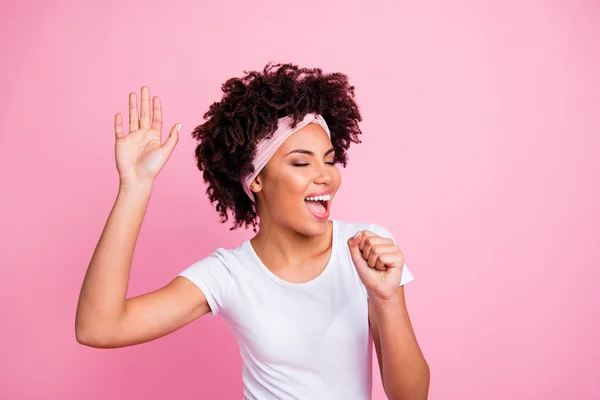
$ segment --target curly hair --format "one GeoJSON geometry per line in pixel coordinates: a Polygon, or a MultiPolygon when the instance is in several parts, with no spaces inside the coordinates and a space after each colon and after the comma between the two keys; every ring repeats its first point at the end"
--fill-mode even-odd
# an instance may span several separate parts
{"type": "Polygon", "coordinates": [[[228,220],[228,210],[232,212],[236,223],[229,230],[251,225],[256,233],[258,211],[256,206],[243,190],[241,178],[253,172],[254,168],[252,163],[258,141],[271,136],[276,129],[278,117],[293,116],[292,128],[309,112],[321,114],[327,123],[331,133],[331,139],[335,152],[335,162],[347,166],[347,150],[352,142],[360,143],[358,136],[361,132],[358,123],[362,118],[354,98],[354,86],[349,85],[347,75],[340,73],[323,73],[320,68],[302,68],[290,63],[273,65],[270,61],[262,71],[244,71],[245,76],[241,78],[230,78],[222,86],[223,96],[221,101],[213,103],[203,117],[206,121],[194,129],[192,135],[199,143],[194,151],[198,169],[203,172],[204,181],[208,183],[206,193],[220,215],[222,224],[228,220]]]}

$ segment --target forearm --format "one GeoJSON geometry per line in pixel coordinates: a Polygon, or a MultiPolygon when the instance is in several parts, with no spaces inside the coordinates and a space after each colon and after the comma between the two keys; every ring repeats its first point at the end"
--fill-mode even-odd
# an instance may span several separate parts
{"type": "Polygon", "coordinates": [[[89,264],[81,289],[76,316],[76,333],[79,339],[83,336],[97,334],[100,328],[108,328],[111,323],[116,323],[119,317],[124,311],[132,260],[135,246],[147,208],[151,192],[152,183],[121,184],[115,202],[89,264]]]}
{"type": "Polygon", "coordinates": [[[402,400],[427,399],[429,387],[429,367],[419,347],[405,307],[399,298],[382,301],[372,300],[376,316],[380,337],[382,357],[382,372],[385,392],[390,400],[402,400]]]}

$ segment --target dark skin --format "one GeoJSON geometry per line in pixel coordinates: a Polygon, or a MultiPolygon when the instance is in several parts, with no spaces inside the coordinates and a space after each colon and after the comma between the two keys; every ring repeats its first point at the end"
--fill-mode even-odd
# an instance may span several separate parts
{"type": "Polygon", "coordinates": [[[292,282],[308,281],[319,275],[324,268],[331,253],[332,221],[320,221],[314,218],[307,208],[304,199],[310,194],[327,190],[331,191],[331,205],[341,182],[341,175],[333,161],[334,157],[331,142],[322,127],[316,124],[308,124],[286,140],[271,158],[264,169],[251,184],[250,189],[255,193],[260,219],[260,230],[250,242],[265,265],[284,280],[291,278],[292,282]]]}
{"type": "MultiPolygon", "coordinates": [[[[197,165],[208,185],[206,193],[224,222],[233,217],[232,230],[244,225],[251,226],[255,234],[258,221],[258,211],[251,199],[246,196],[240,183],[240,177],[254,172],[252,164],[256,144],[276,129],[280,117],[287,116],[298,122],[308,113],[316,113],[322,115],[332,133],[331,143],[335,150],[335,162],[346,166],[348,149],[351,143],[360,143],[360,129],[357,123],[361,121],[360,112],[354,98],[354,89],[345,74],[337,72],[327,73],[318,68],[304,68],[291,64],[269,64],[261,71],[250,71],[240,78],[230,78],[222,85],[223,95],[221,100],[213,103],[203,117],[207,120],[193,130],[192,136],[199,141],[196,151],[197,165]]],[[[316,154],[318,160],[324,154],[316,154]]]]}
{"type": "Polygon", "coordinates": [[[405,298],[404,286],[398,286],[405,258],[391,238],[383,238],[365,229],[358,238],[349,240],[348,244],[354,263],[360,275],[371,275],[371,283],[367,286],[368,278],[361,278],[369,294],[368,305],[369,323],[377,355],[382,382],[388,399],[427,399],[429,389],[430,375],[429,367],[419,347],[410,319],[405,298]],[[386,290],[385,282],[391,284],[386,290]]]}
{"type": "MultiPolygon", "coordinates": [[[[307,209],[304,198],[311,193],[331,190],[331,207],[336,193],[341,184],[341,175],[334,164],[330,141],[325,131],[317,124],[309,124],[288,138],[269,161],[264,171],[251,184],[250,189],[255,193],[261,222],[259,232],[250,242],[267,268],[280,278],[293,283],[301,283],[313,280],[324,270],[331,255],[332,247],[332,222],[316,220],[307,209]]],[[[368,306],[369,322],[378,360],[381,378],[388,398],[393,399],[415,398],[422,399],[427,398],[429,383],[429,368],[419,348],[407,310],[403,286],[399,286],[405,257],[392,239],[380,237],[371,231],[362,231],[360,237],[348,240],[348,247],[358,273],[369,294],[368,306]]]]}
{"type": "MultiPolygon", "coordinates": [[[[135,92],[129,94],[129,133],[124,133],[121,114],[115,114],[115,157],[120,179],[118,195],[87,270],[78,303],[75,325],[77,342],[91,347],[110,348],[129,346],[150,341],[173,332],[210,311],[204,294],[189,280],[179,276],[162,288],[126,299],[132,256],[155,178],[167,161],[178,141],[178,129],[173,126],[167,139],[161,140],[162,120],[161,102],[157,96],[151,100],[148,87],[143,86],[141,93],[141,111],[138,117],[135,92]]],[[[331,254],[332,221],[314,219],[304,202],[304,197],[315,192],[330,191],[332,201],[341,184],[341,177],[335,164],[331,141],[319,125],[310,124],[294,134],[283,144],[251,186],[258,199],[261,229],[251,242],[263,263],[282,279],[292,282],[304,282],[312,280],[322,272],[331,254]]],[[[407,311],[403,286],[398,287],[404,262],[402,252],[389,239],[380,237],[369,231],[363,231],[362,235],[347,242],[356,270],[369,294],[369,321],[385,391],[389,399],[426,399],[429,385],[429,369],[418,346],[407,311]]]]}

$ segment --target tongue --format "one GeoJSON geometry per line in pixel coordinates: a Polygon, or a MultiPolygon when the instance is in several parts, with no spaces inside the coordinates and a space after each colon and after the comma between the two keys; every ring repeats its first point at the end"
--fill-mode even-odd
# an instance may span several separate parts
{"type": "Polygon", "coordinates": [[[320,214],[322,214],[326,212],[326,210],[322,203],[319,201],[305,201],[306,204],[309,209],[314,212],[320,214]]]}

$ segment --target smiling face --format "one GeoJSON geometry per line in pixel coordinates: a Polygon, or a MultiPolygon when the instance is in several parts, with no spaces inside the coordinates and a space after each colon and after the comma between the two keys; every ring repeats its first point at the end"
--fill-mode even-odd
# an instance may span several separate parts
{"type": "MultiPolygon", "coordinates": [[[[268,162],[263,170],[252,183],[250,187],[258,201],[258,212],[262,223],[273,223],[285,226],[305,235],[323,235],[327,230],[330,206],[341,183],[341,174],[334,162],[334,153],[331,141],[322,127],[314,123],[310,123],[290,136],[278,149],[268,162]],[[329,193],[329,198],[325,208],[317,198],[308,196],[322,195],[327,196],[329,193]],[[307,196],[314,201],[307,201],[307,196]]],[[[327,200],[326,196],[319,199],[327,200]]]]}

